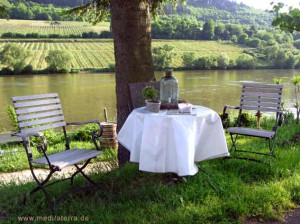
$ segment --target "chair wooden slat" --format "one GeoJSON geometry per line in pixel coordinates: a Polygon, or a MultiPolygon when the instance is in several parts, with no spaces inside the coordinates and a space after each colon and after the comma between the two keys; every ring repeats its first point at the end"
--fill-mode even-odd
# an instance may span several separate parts
{"type": "Polygon", "coordinates": [[[274,108],[262,107],[252,106],[254,107],[246,106],[240,106],[241,109],[248,110],[260,111],[271,112],[280,112],[280,108],[274,108]]]}
{"type": "Polygon", "coordinates": [[[45,119],[31,120],[26,121],[22,122],[19,123],[19,127],[22,128],[30,126],[40,125],[52,123],[60,121],[61,122],[65,121],[64,120],[64,116],[57,116],[55,117],[47,118],[45,119]]]}
{"type": "Polygon", "coordinates": [[[256,106],[261,107],[276,108],[280,108],[280,104],[276,103],[275,104],[273,103],[268,103],[253,101],[242,101],[241,104],[241,106],[256,106]]]}
{"type": "Polygon", "coordinates": [[[58,105],[53,105],[37,107],[31,107],[20,109],[16,109],[16,113],[19,114],[26,114],[31,113],[44,111],[55,110],[62,109],[60,104],[56,104],[58,105]]]}
{"type": "MultiPolygon", "coordinates": [[[[53,154],[48,156],[49,160],[50,160],[51,164],[61,169],[68,166],[73,165],[91,158],[93,158],[103,153],[102,152],[102,151],[91,150],[85,149],[71,149],[69,150],[68,150],[53,154]]],[[[46,165],[48,164],[47,159],[43,157],[32,161],[32,163],[40,164],[42,165],[46,165]]]]}
{"type": "Polygon", "coordinates": [[[55,110],[53,111],[38,113],[29,114],[21,115],[18,116],[18,121],[23,121],[33,119],[49,117],[59,115],[57,116],[62,115],[63,115],[63,114],[62,110],[55,110]]]}
{"type": "Polygon", "coordinates": [[[243,88],[248,88],[252,87],[257,88],[265,88],[278,89],[282,89],[283,87],[283,85],[266,84],[259,83],[244,83],[242,84],[243,88]]]}
{"type": "Polygon", "coordinates": [[[241,101],[257,101],[262,102],[275,103],[279,103],[280,105],[281,101],[281,98],[262,98],[247,96],[242,96],[241,99],[241,101]]]}
{"type": "Polygon", "coordinates": [[[237,127],[232,127],[234,128],[229,128],[228,127],[227,132],[235,134],[251,136],[256,137],[268,138],[272,138],[275,134],[275,132],[273,131],[264,130],[256,129],[247,128],[237,127]]]}
{"type": "Polygon", "coordinates": [[[48,125],[31,128],[25,128],[27,129],[22,128],[21,130],[21,133],[29,133],[42,131],[50,129],[58,128],[61,127],[66,126],[66,123],[64,122],[61,122],[57,123],[53,123],[48,125]]]}
{"type": "Polygon", "coordinates": [[[12,97],[12,101],[14,102],[19,101],[30,100],[34,100],[46,98],[57,98],[58,96],[58,94],[56,93],[50,93],[48,94],[44,94],[34,95],[20,96],[12,97]]]}
{"type": "Polygon", "coordinates": [[[55,104],[59,104],[60,102],[60,100],[56,98],[52,99],[42,100],[34,101],[30,101],[26,102],[20,101],[22,102],[16,103],[14,104],[15,108],[29,107],[33,106],[42,105],[55,104]]]}
{"type": "Polygon", "coordinates": [[[275,98],[279,99],[280,98],[281,100],[281,95],[274,93],[268,93],[252,92],[242,92],[242,96],[254,96],[258,97],[258,96],[266,98],[275,98]]]}

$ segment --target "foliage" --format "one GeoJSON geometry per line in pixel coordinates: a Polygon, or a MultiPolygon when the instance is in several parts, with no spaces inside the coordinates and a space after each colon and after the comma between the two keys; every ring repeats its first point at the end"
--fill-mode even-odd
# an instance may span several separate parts
{"type": "Polygon", "coordinates": [[[71,55],[67,52],[62,50],[52,50],[50,51],[49,51],[48,55],[45,59],[48,65],[48,67],[50,71],[61,72],[69,72],[71,69],[71,63],[72,59],[71,55]]]}
{"type": "Polygon", "coordinates": [[[176,54],[173,46],[167,44],[163,44],[165,45],[158,47],[154,47],[152,51],[153,59],[154,66],[160,69],[167,68],[169,68],[170,67],[174,57],[176,54]]]}
{"type": "Polygon", "coordinates": [[[156,101],[158,96],[158,92],[154,87],[150,86],[147,86],[143,88],[141,93],[142,97],[146,100],[156,101]]]}
{"type": "Polygon", "coordinates": [[[230,64],[230,59],[227,54],[228,53],[222,53],[217,57],[216,61],[217,59],[217,64],[218,68],[225,69],[227,69],[230,64]]]}
{"type": "Polygon", "coordinates": [[[205,23],[204,23],[203,27],[202,34],[204,40],[213,40],[214,38],[214,25],[215,27],[213,20],[209,20],[205,23]]]}
{"type": "Polygon", "coordinates": [[[275,12],[275,16],[272,23],[273,26],[278,27],[283,31],[288,31],[291,33],[293,33],[295,31],[300,31],[300,9],[290,7],[288,11],[289,12],[282,12],[283,7],[284,9],[284,5],[283,3],[279,3],[276,5],[274,5],[273,10],[275,12]]]}
{"type": "Polygon", "coordinates": [[[209,55],[207,56],[198,58],[195,62],[195,64],[194,62],[196,68],[199,69],[207,69],[216,68],[217,66],[217,61],[216,57],[209,55]]]}
{"type": "Polygon", "coordinates": [[[242,54],[237,57],[236,62],[237,68],[247,69],[251,69],[255,67],[255,61],[253,57],[247,54],[242,54]]]}
{"type": "Polygon", "coordinates": [[[14,44],[6,44],[0,52],[0,64],[1,64],[12,70],[13,72],[17,74],[21,72],[24,67],[26,66],[25,62],[28,57],[29,57],[29,53],[22,47],[20,45],[14,44]]]}
{"type": "Polygon", "coordinates": [[[183,54],[181,58],[182,58],[183,64],[184,66],[188,68],[192,68],[194,65],[194,61],[195,63],[196,56],[194,52],[187,52],[183,54]]]}
{"type": "Polygon", "coordinates": [[[11,123],[11,125],[13,128],[13,130],[11,130],[17,132],[19,130],[17,117],[13,106],[9,105],[11,106],[6,106],[6,112],[8,116],[11,123]]]}

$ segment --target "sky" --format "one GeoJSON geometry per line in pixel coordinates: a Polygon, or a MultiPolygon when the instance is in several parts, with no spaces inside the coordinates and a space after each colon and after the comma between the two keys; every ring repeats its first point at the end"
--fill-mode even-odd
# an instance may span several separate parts
{"type": "Polygon", "coordinates": [[[300,0],[234,0],[237,2],[242,2],[247,5],[251,6],[251,7],[264,10],[267,9],[272,9],[272,6],[269,4],[272,2],[276,2],[274,3],[281,2],[289,6],[291,6],[295,7],[300,8],[300,4],[299,6],[300,0]]]}

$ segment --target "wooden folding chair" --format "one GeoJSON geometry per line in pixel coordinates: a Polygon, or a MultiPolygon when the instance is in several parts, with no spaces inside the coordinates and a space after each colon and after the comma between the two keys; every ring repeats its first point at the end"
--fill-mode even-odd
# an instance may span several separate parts
{"type": "Polygon", "coordinates": [[[66,123],[64,117],[61,104],[57,93],[51,93],[49,94],[12,97],[13,104],[17,117],[19,128],[19,132],[14,134],[14,136],[22,137],[24,147],[27,154],[30,169],[37,186],[29,193],[32,194],[40,190],[44,192],[51,210],[54,214],[54,206],[59,200],[52,202],[52,200],[45,188],[60,181],[70,179],[72,185],[75,176],[80,173],[88,181],[93,184],[95,184],[83,171],[83,170],[91,160],[102,153],[96,140],[102,135],[102,128],[99,121],[95,120],[92,120],[84,122],[78,122],[66,123]],[[91,134],[91,139],[92,139],[97,150],[83,149],[71,149],[69,140],[67,136],[66,125],[83,125],[89,123],[93,123],[98,125],[99,129],[91,134]],[[41,131],[50,130],[48,129],[61,128],[64,136],[65,146],[64,150],[50,155],[47,152],[47,140],[41,131]],[[77,169],[70,177],[52,182],[49,181],[53,174],[69,166],[73,166],[77,169]],[[42,158],[34,158],[34,157],[31,151],[30,141],[27,139],[33,136],[37,137],[41,143],[36,146],[38,152],[42,154],[42,158]],[[35,168],[44,168],[49,169],[48,176],[42,180],[38,178],[35,172],[35,168]]]}
{"type": "MultiPolygon", "coordinates": [[[[240,104],[239,106],[233,106],[225,105],[223,112],[223,117],[228,117],[228,114],[226,112],[227,108],[239,110],[237,122],[236,126],[228,128],[226,132],[230,134],[232,145],[231,150],[230,148],[231,155],[238,153],[252,153],[265,156],[269,156],[269,161],[267,164],[271,165],[271,157],[276,157],[273,148],[274,146],[277,129],[281,122],[282,116],[281,106],[282,92],[283,85],[264,84],[254,83],[243,83],[242,86],[242,90],[240,104]],[[242,127],[241,117],[243,111],[250,111],[255,112],[258,117],[262,113],[260,112],[275,113],[275,123],[272,130],[264,130],[260,128],[254,128],[242,127]],[[269,153],[265,153],[254,151],[248,151],[237,149],[237,141],[239,136],[248,136],[253,137],[262,138],[268,141],[269,153]]],[[[250,160],[265,163],[267,163],[263,160],[249,157],[237,156],[231,156],[235,158],[250,160]]]]}

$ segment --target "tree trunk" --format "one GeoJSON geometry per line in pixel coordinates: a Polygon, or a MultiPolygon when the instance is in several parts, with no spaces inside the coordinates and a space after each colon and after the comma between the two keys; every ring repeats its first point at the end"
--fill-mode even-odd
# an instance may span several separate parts
{"type": "MultiPolygon", "coordinates": [[[[120,130],[130,113],[131,103],[132,105],[130,94],[129,83],[155,80],[153,66],[151,51],[151,28],[149,6],[148,0],[110,0],[112,25],[112,30],[114,37],[114,49],[116,68],[116,85],[117,107],[117,113],[118,131],[120,130]]],[[[121,145],[119,145],[118,155],[119,165],[122,166],[129,160],[129,151],[121,145]]]]}

